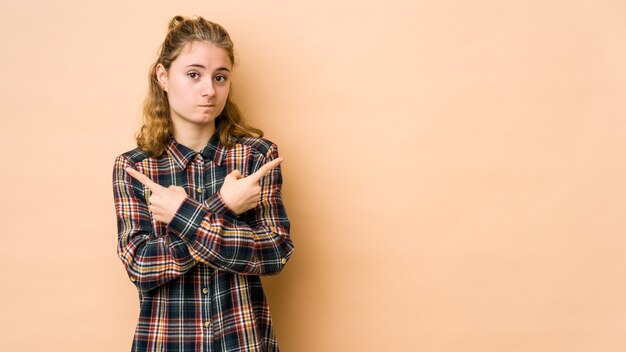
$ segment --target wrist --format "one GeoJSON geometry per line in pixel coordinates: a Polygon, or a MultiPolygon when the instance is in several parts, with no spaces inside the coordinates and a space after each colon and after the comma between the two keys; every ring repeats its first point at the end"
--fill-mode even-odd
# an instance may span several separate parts
{"type": "Polygon", "coordinates": [[[216,193],[218,200],[225,209],[226,211],[230,211],[232,213],[236,216],[240,215],[241,211],[240,213],[237,208],[233,206],[232,202],[227,198],[225,198],[221,191],[221,190],[216,193]]]}

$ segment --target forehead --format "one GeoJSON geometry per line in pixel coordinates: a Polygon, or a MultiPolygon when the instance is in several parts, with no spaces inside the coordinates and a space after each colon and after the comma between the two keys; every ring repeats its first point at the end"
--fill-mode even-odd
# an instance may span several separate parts
{"type": "Polygon", "coordinates": [[[222,67],[230,69],[232,65],[232,63],[225,49],[220,48],[207,41],[194,41],[184,45],[178,57],[173,61],[172,65],[182,66],[193,65],[201,65],[207,68],[213,68],[213,69],[222,67]]]}

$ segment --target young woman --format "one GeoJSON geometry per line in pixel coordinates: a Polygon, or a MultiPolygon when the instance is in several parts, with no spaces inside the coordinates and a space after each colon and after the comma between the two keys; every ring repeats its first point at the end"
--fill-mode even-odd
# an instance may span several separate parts
{"type": "Polygon", "coordinates": [[[150,70],[148,95],[144,105],[144,123],[137,137],[137,148],[116,157],[113,173],[113,186],[118,229],[118,252],[130,279],[139,290],[140,314],[131,351],[279,351],[259,275],[277,275],[287,262],[294,248],[289,235],[290,224],[281,198],[281,162],[276,145],[262,137],[262,132],[246,125],[229,94],[234,61],[233,44],[227,32],[219,25],[199,17],[191,19],[178,16],[172,19],[158,58],[150,70]]]}

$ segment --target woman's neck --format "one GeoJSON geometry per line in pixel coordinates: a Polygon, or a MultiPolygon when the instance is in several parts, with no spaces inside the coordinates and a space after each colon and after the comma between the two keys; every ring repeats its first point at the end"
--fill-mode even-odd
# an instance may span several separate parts
{"type": "Polygon", "coordinates": [[[205,125],[177,123],[174,123],[173,130],[173,135],[177,142],[199,153],[207,144],[215,131],[215,120],[210,123],[205,125]]]}

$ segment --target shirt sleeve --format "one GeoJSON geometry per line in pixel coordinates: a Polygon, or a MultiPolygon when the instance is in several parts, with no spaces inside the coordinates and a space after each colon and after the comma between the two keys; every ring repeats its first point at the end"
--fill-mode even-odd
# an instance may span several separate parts
{"type": "Polygon", "coordinates": [[[156,237],[151,217],[145,199],[144,188],[134,180],[124,169],[130,166],[135,168],[132,162],[124,156],[118,156],[115,161],[113,173],[113,187],[118,233],[117,253],[123,263],[131,281],[142,291],[147,291],[179,277],[191,269],[197,262],[190,254],[186,244],[178,238],[168,235],[156,237]]]}
{"type": "MultiPolygon", "coordinates": [[[[282,178],[281,168],[278,166],[267,173],[259,182],[262,189],[259,206],[237,217],[227,208],[218,192],[202,203],[189,198],[184,201],[168,226],[168,230],[186,243],[190,253],[195,260],[219,269],[241,274],[268,275],[278,274],[289,259],[294,247],[289,235],[290,225],[283,203],[281,194],[282,178]]],[[[267,154],[260,157],[251,173],[264,164],[278,157],[277,145],[272,144],[267,154]]]]}

